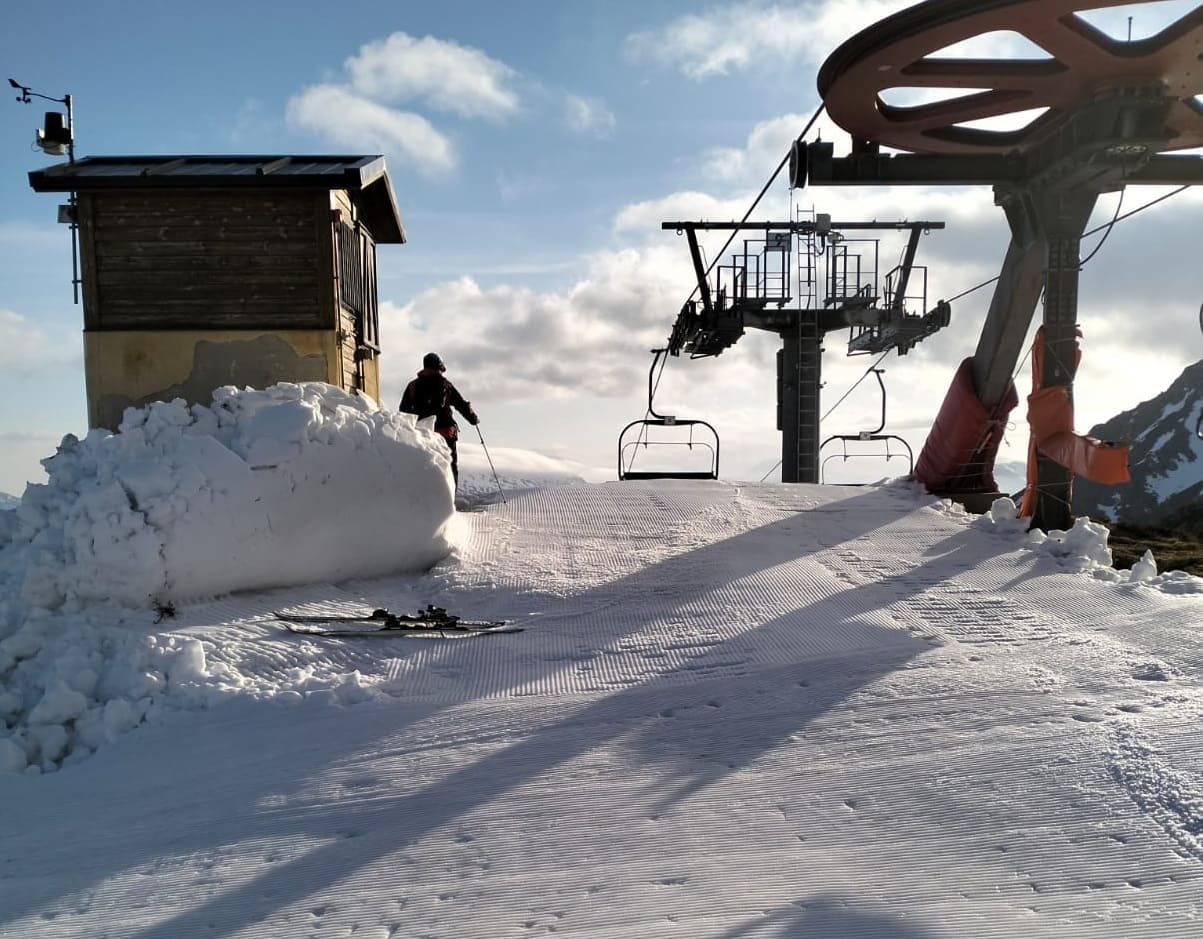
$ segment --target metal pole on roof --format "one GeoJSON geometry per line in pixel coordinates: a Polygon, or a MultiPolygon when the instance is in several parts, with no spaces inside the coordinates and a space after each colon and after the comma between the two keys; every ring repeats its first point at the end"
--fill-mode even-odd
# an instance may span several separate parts
{"type": "MultiPolygon", "coordinates": [[[[34,97],[53,102],[64,104],[66,109],[65,141],[57,132],[62,126],[52,129],[49,120],[52,112],[47,113],[47,128],[38,131],[35,140],[36,145],[48,154],[67,154],[69,164],[75,164],[73,117],[73,99],[69,93],[60,98],[46,95],[33,91],[31,87],[22,85],[14,79],[8,78],[9,85],[20,93],[15,100],[29,105],[34,97]]],[[[71,235],[73,300],[78,305],[80,283],[78,251],[78,228],[77,195],[73,190],[69,195],[67,212],[71,235]]]]}

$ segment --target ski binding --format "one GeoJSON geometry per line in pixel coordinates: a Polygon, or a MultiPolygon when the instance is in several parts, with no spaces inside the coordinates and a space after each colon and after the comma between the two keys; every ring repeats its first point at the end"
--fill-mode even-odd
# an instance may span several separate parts
{"type": "Polygon", "coordinates": [[[291,633],[331,637],[394,636],[399,635],[478,635],[521,632],[523,627],[513,627],[505,620],[481,620],[465,619],[447,612],[445,608],[429,605],[417,614],[395,614],[383,608],[356,615],[323,614],[319,615],[293,614],[278,611],[274,614],[291,633]],[[338,627],[327,624],[362,624],[358,629],[353,625],[338,627]]]}

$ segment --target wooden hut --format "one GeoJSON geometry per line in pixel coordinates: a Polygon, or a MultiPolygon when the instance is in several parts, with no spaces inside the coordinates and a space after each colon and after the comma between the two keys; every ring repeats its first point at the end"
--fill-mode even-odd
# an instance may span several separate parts
{"type": "Polygon", "coordinates": [[[376,244],[402,244],[406,237],[382,156],[136,156],[92,157],[29,173],[35,191],[75,193],[83,302],[85,365],[90,426],[115,429],[126,407],[181,397],[191,403],[209,403],[212,390],[223,385],[264,387],[279,381],[320,381],[379,397],[376,244]]]}

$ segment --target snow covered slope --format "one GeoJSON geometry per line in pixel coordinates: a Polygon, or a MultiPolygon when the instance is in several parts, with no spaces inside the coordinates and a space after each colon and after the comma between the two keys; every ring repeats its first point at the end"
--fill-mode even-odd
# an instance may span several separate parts
{"type": "Polygon", "coordinates": [[[200,643],[206,662],[196,686],[225,693],[156,710],[151,720],[56,774],[1,776],[0,934],[41,939],[209,937],[620,937],[948,939],[955,937],[1196,937],[1203,912],[1203,581],[1183,575],[1123,575],[1100,565],[1107,553],[1097,526],[1030,540],[1005,508],[975,520],[904,485],[856,489],[656,481],[531,490],[462,517],[471,531],[453,555],[426,574],[254,593],[183,607],[164,625],[130,615],[123,628],[163,643],[200,643]],[[432,602],[471,616],[511,618],[524,633],[469,639],[305,639],[283,631],[272,610],[414,609],[432,602]]]}

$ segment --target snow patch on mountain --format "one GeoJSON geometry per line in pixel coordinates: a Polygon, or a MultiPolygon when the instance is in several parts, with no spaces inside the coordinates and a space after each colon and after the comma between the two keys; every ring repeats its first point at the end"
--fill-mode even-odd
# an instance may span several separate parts
{"type": "Polygon", "coordinates": [[[1185,531],[1203,535],[1203,441],[1196,432],[1203,414],[1203,360],[1185,369],[1163,394],[1090,429],[1089,435],[1106,441],[1129,441],[1131,482],[1120,486],[1104,486],[1082,479],[1075,479],[1073,501],[1074,513],[1120,523],[1180,528],[1185,531]]]}

